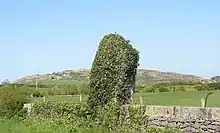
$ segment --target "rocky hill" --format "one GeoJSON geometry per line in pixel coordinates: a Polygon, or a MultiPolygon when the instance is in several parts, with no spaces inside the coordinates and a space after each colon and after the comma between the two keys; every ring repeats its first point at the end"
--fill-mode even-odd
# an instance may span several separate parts
{"type": "MultiPolygon", "coordinates": [[[[36,78],[39,83],[48,82],[46,83],[50,84],[50,82],[58,82],[62,81],[63,84],[65,80],[65,83],[70,82],[68,83],[79,82],[83,82],[88,83],[89,81],[89,70],[87,69],[81,69],[79,70],[67,70],[59,72],[54,72],[49,74],[37,75],[27,76],[23,78],[19,79],[14,82],[19,83],[35,83],[36,80],[36,78]]],[[[189,81],[196,82],[206,80],[202,78],[197,76],[184,74],[169,72],[163,72],[155,70],[143,69],[138,69],[136,80],[137,84],[154,83],[166,82],[185,81],[189,81]]]]}

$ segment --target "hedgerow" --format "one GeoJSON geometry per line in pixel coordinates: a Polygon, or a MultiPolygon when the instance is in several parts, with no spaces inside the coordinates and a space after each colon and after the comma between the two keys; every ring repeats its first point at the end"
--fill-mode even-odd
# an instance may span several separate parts
{"type": "Polygon", "coordinates": [[[147,126],[148,122],[148,117],[145,113],[147,107],[143,106],[135,107],[130,105],[126,106],[121,106],[119,111],[117,107],[118,105],[116,101],[109,101],[103,108],[99,108],[96,113],[97,115],[95,118],[91,117],[90,111],[89,111],[86,103],[76,104],[69,102],[53,102],[37,103],[32,107],[31,118],[30,120],[34,120],[40,123],[45,122],[49,122],[56,123],[56,127],[62,124],[66,125],[70,124],[75,132],[79,132],[78,128],[79,129],[86,129],[90,131],[94,129],[98,130],[102,130],[102,132],[123,133],[150,132],[159,133],[168,132],[172,133],[177,133],[177,130],[169,129],[171,128],[165,129],[151,128],[147,126]],[[120,111],[120,115],[118,115],[119,113],[120,111]]]}
{"type": "Polygon", "coordinates": [[[29,101],[27,97],[29,93],[29,90],[26,88],[17,88],[14,86],[8,85],[6,85],[0,88],[0,117],[3,118],[11,118],[15,116],[22,116],[27,112],[23,109],[24,103],[27,103],[29,101]]]}

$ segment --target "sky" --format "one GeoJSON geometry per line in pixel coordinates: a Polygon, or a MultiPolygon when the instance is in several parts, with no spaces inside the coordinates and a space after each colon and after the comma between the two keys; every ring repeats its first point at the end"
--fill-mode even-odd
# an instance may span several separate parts
{"type": "Polygon", "coordinates": [[[126,38],[132,41],[134,47],[140,51],[140,68],[159,70],[164,71],[198,75],[207,78],[220,74],[220,62],[216,60],[220,56],[220,52],[216,51],[220,49],[220,0],[129,0],[123,1],[113,0],[105,1],[93,0],[95,1],[83,0],[78,1],[70,0],[9,0],[5,1],[1,0],[0,5],[0,59],[1,63],[0,68],[0,81],[7,79],[14,80],[29,75],[40,73],[48,73],[70,69],[90,68],[101,38],[106,34],[117,32],[126,38]]]}

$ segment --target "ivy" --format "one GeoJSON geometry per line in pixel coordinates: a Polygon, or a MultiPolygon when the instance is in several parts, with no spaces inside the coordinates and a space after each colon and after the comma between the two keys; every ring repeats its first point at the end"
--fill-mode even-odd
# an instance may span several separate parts
{"type": "Polygon", "coordinates": [[[108,103],[110,100],[116,98],[119,103],[124,104],[130,99],[128,89],[131,86],[134,90],[135,82],[135,77],[138,65],[139,57],[139,53],[136,49],[132,47],[129,40],[126,40],[122,35],[116,34],[110,34],[104,35],[99,44],[99,46],[94,59],[90,73],[90,81],[89,86],[90,90],[88,99],[88,103],[91,107],[102,106],[108,103]]]}

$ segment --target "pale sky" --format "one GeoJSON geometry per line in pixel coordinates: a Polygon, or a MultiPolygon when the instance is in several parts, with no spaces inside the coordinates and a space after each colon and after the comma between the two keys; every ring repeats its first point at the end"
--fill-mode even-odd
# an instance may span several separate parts
{"type": "Polygon", "coordinates": [[[133,42],[135,47],[140,51],[140,68],[155,69],[165,71],[177,72],[189,74],[193,74],[204,77],[210,77],[216,75],[220,75],[220,62],[216,60],[220,53],[216,51],[220,49],[220,0],[135,0],[120,1],[116,0],[106,1],[101,1],[97,0],[93,1],[83,0],[78,1],[70,0],[31,0],[11,0],[7,1],[1,1],[0,6],[0,44],[1,48],[0,57],[1,62],[0,69],[0,81],[6,79],[13,80],[21,77],[38,73],[48,73],[67,69],[90,68],[97,48],[100,40],[105,34],[117,32],[133,42]]]}

